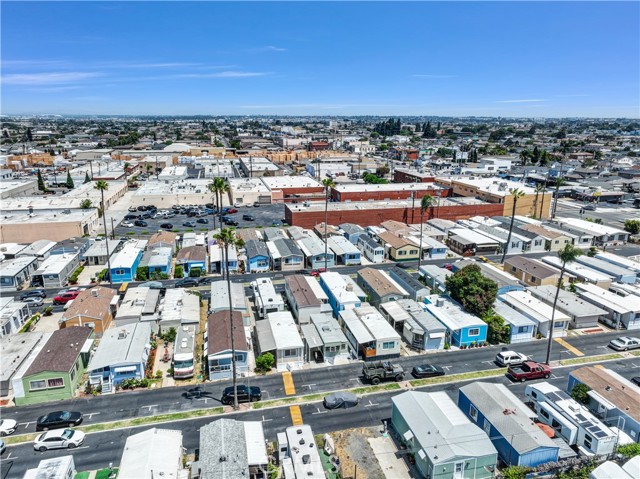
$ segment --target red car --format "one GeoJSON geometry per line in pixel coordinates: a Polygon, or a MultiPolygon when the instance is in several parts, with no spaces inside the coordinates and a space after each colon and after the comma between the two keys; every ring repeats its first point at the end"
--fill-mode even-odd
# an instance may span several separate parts
{"type": "Polygon", "coordinates": [[[56,305],[66,304],[66,303],[75,299],[81,292],[82,291],[68,291],[63,293],[56,296],[53,300],[53,304],[56,305]]]}
{"type": "Polygon", "coordinates": [[[238,210],[234,208],[230,208],[225,212],[228,214],[233,214],[238,212],[238,210]]]}
{"type": "Polygon", "coordinates": [[[324,268],[317,268],[319,269],[315,269],[311,270],[310,275],[313,276],[319,276],[321,272],[322,273],[326,271],[326,269],[324,268]]]}

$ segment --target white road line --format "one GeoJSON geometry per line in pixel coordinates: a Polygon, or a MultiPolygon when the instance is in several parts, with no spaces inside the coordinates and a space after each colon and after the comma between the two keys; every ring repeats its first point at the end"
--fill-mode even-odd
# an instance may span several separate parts
{"type": "Polygon", "coordinates": [[[311,383],[313,384],[306,384],[302,386],[304,387],[308,387],[310,389],[318,384],[314,383],[311,383]]]}
{"type": "Polygon", "coordinates": [[[76,450],[89,448],[89,446],[81,446],[74,449],[76,449],[76,450]]]}
{"type": "Polygon", "coordinates": [[[360,378],[358,377],[356,378],[351,378],[348,380],[353,381],[359,382],[357,383],[359,384],[363,384],[360,378]]]}
{"type": "Polygon", "coordinates": [[[262,418],[262,422],[267,422],[272,421],[271,417],[270,419],[265,419],[265,417],[263,414],[262,418]]]}
{"type": "Polygon", "coordinates": [[[158,407],[158,405],[144,405],[146,406],[141,406],[141,408],[151,408],[158,407]]]}
{"type": "Polygon", "coordinates": [[[312,413],[312,415],[314,415],[327,413],[330,411],[320,411],[319,407],[318,409],[317,407],[317,412],[312,413]]]}
{"type": "Polygon", "coordinates": [[[32,425],[33,421],[30,422],[22,423],[18,423],[18,425],[20,425],[24,424],[26,429],[27,428],[28,428],[31,423],[32,425]]]}
{"type": "Polygon", "coordinates": [[[368,407],[377,406],[380,404],[376,403],[372,403],[370,399],[368,404],[363,407],[368,407]]]}
{"type": "Polygon", "coordinates": [[[205,402],[206,405],[209,398],[196,398],[196,400],[200,400],[205,402]]]}
{"type": "Polygon", "coordinates": [[[482,363],[493,364],[494,364],[494,361],[488,360],[484,360],[486,361],[482,361],[482,363]]]}
{"type": "Polygon", "coordinates": [[[557,376],[554,374],[552,374],[551,377],[555,379],[560,379],[566,377],[564,376],[557,376]]]}
{"type": "Polygon", "coordinates": [[[98,415],[102,413],[98,412],[93,412],[91,413],[85,413],[82,415],[87,416],[88,416],[89,419],[91,419],[93,415],[98,415]]]}
{"type": "Polygon", "coordinates": [[[441,368],[446,369],[448,370],[452,368],[453,367],[449,365],[447,366],[441,366],[441,368]]]}

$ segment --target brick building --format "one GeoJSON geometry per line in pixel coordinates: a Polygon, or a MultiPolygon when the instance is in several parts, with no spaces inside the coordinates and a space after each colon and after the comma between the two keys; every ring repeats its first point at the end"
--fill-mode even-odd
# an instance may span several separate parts
{"type": "Polygon", "coordinates": [[[372,201],[405,200],[414,197],[418,206],[422,197],[426,195],[446,197],[451,195],[451,191],[449,188],[441,187],[432,183],[423,184],[415,183],[365,184],[355,184],[339,184],[332,188],[331,195],[332,200],[337,202],[354,201],[372,201]]]}
{"type": "Polygon", "coordinates": [[[433,183],[436,178],[429,173],[422,173],[417,170],[401,168],[396,168],[394,171],[393,183],[433,183]]]}
{"type": "Polygon", "coordinates": [[[309,151],[322,151],[329,150],[331,146],[329,142],[323,141],[311,141],[313,142],[309,142],[308,147],[309,151]]]}
{"type": "Polygon", "coordinates": [[[298,202],[319,200],[324,201],[325,197],[323,185],[315,179],[305,176],[290,176],[270,177],[266,176],[261,178],[262,181],[267,187],[271,191],[272,203],[290,202],[294,203],[298,202]]]}

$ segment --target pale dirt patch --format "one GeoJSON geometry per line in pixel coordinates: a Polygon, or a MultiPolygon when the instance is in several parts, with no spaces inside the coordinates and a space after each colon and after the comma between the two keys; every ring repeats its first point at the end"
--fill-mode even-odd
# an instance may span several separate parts
{"type": "Polygon", "coordinates": [[[334,432],[330,433],[334,441],[336,449],[336,454],[340,460],[343,479],[354,478],[355,467],[357,464],[357,479],[385,479],[385,475],[382,470],[368,441],[368,438],[379,437],[381,428],[382,427],[377,426],[369,428],[360,428],[334,432]]]}

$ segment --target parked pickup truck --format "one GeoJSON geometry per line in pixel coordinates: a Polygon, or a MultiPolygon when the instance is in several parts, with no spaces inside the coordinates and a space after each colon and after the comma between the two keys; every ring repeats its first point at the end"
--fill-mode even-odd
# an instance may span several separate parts
{"type": "Polygon", "coordinates": [[[404,379],[404,369],[399,365],[386,361],[378,362],[363,365],[363,375],[366,380],[372,384],[376,385],[385,380],[392,380],[400,381],[404,379]]]}
{"type": "Polygon", "coordinates": [[[549,378],[551,374],[551,368],[547,365],[531,361],[527,361],[522,364],[517,366],[515,365],[509,366],[507,373],[513,380],[523,382],[530,379],[549,378]]]}

